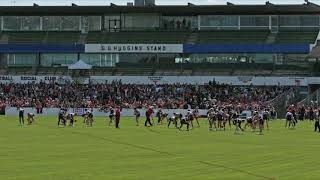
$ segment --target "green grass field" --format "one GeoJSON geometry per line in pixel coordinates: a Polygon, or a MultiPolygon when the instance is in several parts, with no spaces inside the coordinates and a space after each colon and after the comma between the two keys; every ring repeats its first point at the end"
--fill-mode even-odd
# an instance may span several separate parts
{"type": "Polygon", "coordinates": [[[9,117],[1,116],[0,121],[0,180],[14,179],[23,180],[87,180],[150,179],[154,180],[181,179],[185,180],[226,179],[313,179],[319,179],[320,170],[319,166],[320,156],[320,134],[313,132],[313,123],[309,122],[298,123],[296,130],[284,129],[284,121],[274,121],[270,123],[271,128],[262,135],[246,131],[243,135],[235,135],[233,130],[209,132],[206,121],[201,121],[201,128],[196,128],[188,132],[169,129],[165,125],[146,128],[141,125],[137,127],[132,119],[124,118],[121,122],[121,129],[106,126],[105,118],[97,118],[94,127],[87,127],[82,124],[82,120],[78,121],[76,127],[56,128],[56,117],[36,117],[37,123],[31,126],[17,126],[17,117],[9,117]]]}

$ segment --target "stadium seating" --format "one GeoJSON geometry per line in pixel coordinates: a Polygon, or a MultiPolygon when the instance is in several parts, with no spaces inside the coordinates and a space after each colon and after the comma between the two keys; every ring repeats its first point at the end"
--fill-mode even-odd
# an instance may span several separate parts
{"type": "Polygon", "coordinates": [[[91,70],[90,74],[93,76],[104,76],[102,75],[110,76],[114,74],[115,68],[111,67],[95,67],[91,70]]]}
{"type": "MultiPolygon", "coordinates": [[[[162,43],[169,44],[180,43],[185,44],[194,41],[199,44],[261,44],[266,43],[267,39],[271,32],[267,30],[256,31],[250,30],[241,30],[239,31],[201,31],[197,32],[181,31],[170,32],[168,31],[138,31],[128,32],[124,31],[120,32],[103,32],[97,31],[89,32],[85,37],[85,43],[134,43],[132,44],[141,43],[162,43]]],[[[24,31],[20,32],[10,32],[2,33],[8,35],[8,42],[11,43],[79,43],[81,33],[77,31],[55,32],[41,32],[33,31],[29,32],[24,31]]],[[[276,34],[275,39],[275,44],[302,43],[314,43],[318,33],[318,31],[281,31],[276,34]]]]}
{"type": "Polygon", "coordinates": [[[44,41],[47,43],[78,43],[80,38],[80,32],[74,31],[76,32],[49,32],[47,33],[44,41]]]}
{"type": "Polygon", "coordinates": [[[9,67],[4,70],[7,70],[2,72],[6,75],[33,75],[37,72],[34,71],[36,70],[31,67],[27,67],[21,66],[19,67],[9,67]]]}
{"type": "Polygon", "coordinates": [[[276,37],[276,43],[279,44],[291,44],[306,43],[310,43],[310,44],[314,43],[317,37],[318,31],[279,31],[276,37]]]}
{"type": "Polygon", "coordinates": [[[8,32],[7,34],[9,38],[8,41],[10,43],[42,43],[44,41],[46,34],[46,32],[39,32],[33,31],[35,32],[30,32],[24,31],[26,32],[8,32]]]}
{"type": "Polygon", "coordinates": [[[185,43],[189,36],[190,32],[161,32],[139,31],[137,31],[132,32],[110,32],[106,33],[100,32],[102,33],[96,32],[89,32],[87,36],[86,42],[89,43],[123,43],[132,44],[143,43],[147,44],[160,43],[172,44],[179,43],[185,43]]]}
{"type": "Polygon", "coordinates": [[[54,75],[61,76],[68,75],[68,71],[67,67],[41,67],[37,69],[37,75],[54,75]]]}
{"type": "Polygon", "coordinates": [[[86,43],[101,43],[105,42],[105,33],[99,32],[93,31],[95,32],[89,32],[86,37],[86,43]]]}
{"type": "Polygon", "coordinates": [[[218,44],[216,43],[223,44],[232,44],[236,43],[241,44],[264,44],[267,38],[270,33],[269,31],[263,31],[265,30],[259,31],[252,31],[242,30],[240,31],[200,31],[198,34],[198,43],[201,44],[218,44]]]}

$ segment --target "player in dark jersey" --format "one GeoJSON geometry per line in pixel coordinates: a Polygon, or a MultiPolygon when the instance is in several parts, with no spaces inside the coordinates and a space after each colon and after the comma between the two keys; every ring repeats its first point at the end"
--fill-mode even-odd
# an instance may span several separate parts
{"type": "Polygon", "coordinates": [[[224,114],[222,110],[219,110],[217,113],[218,126],[218,130],[222,130],[223,126],[223,118],[224,120],[223,115],[224,114]]]}
{"type": "Polygon", "coordinates": [[[265,123],[268,131],[269,129],[269,123],[268,123],[270,119],[270,111],[267,109],[265,109],[262,113],[262,118],[264,122],[264,125],[265,123]]]}
{"type": "Polygon", "coordinates": [[[118,106],[115,111],[115,127],[118,129],[120,129],[119,125],[120,125],[121,110],[122,109],[118,106]]]}
{"type": "Polygon", "coordinates": [[[161,124],[162,122],[162,118],[163,112],[161,108],[159,108],[156,114],[156,116],[158,119],[158,124],[161,124]]]}
{"type": "Polygon", "coordinates": [[[258,115],[259,121],[258,119],[259,123],[259,135],[263,135],[264,126],[265,120],[263,116],[263,114],[259,114],[261,115],[258,115]]]}
{"type": "Polygon", "coordinates": [[[315,121],[314,128],[315,133],[318,129],[318,132],[320,132],[320,121],[319,123],[320,119],[320,109],[318,109],[316,113],[315,121]]]}
{"type": "Polygon", "coordinates": [[[147,123],[148,124],[151,126],[153,125],[151,122],[152,116],[153,112],[154,114],[153,107],[149,107],[147,111],[146,112],[146,116],[145,127],[148,127],[147,123]]]}
{"type": "Polygon", "coordinates": [[[24,109],[22,106],[18,108],[19,112],[19,124],[22,125],[24,124],[24,109]]]}
{"type": "Polygon", "coordinates": [[[193,130],[194,127],[193,122],[195,120],[193,112],[190,110],[188,110],[186,116],[185,116],[187,119],[189,123],[193,130]]]}
{"type": "Polygon", "coordinates": [[[92,111],[88,110],[87,111],[85,116],[85,120],[86,124],[87,125],[91,127],[92,127],[94,119],[93,121],[93,115],[92,111]]]}
{"type": "Polygon", "coordinates": [[[115,118],[115,112],[113,108],[111,107],[109,111],[109,125],[110,127],[115,118]]]}

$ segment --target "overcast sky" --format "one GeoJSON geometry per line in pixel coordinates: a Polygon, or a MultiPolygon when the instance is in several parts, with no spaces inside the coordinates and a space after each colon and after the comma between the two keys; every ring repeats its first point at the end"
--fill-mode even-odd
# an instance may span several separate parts
{"type": "MultiPolygon", "coordinates": [[[[13,5],[31,5],[34,3],[36,3],[40,5],[70,5],[71,3],[75,3],[79,5],[109,5],[111,1],[112,2],[119,5],[123,5],[127,3],[128,2],[132,2],[135,0],[0,0],[0,5],[2,6],[13,5]]],[[[167,4],[171,4],[169,5],[175,4],[184,5],[188,3],[189,2],[196,4],[226,4],[227,1],[231,2],[235,4],[264,4],[266,0],[156,0],[156,4],[160,5],[167,4]]],[[[271,2],[275,4],[301,4],[305,1],[301,0],[268,0],[271,2]]],[[[320,4],[320,0],[310,0],[315,3],[320,4]]]]}

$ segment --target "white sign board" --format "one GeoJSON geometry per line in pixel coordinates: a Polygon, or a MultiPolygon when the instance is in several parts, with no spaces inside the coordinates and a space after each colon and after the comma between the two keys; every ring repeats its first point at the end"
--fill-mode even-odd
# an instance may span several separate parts
{"type": "MultiPolygon", "coordinates": [[[[214,81],[221,84],[226,84],[240,86],[252,85],[259,86],[279,86],[277,85],[286,86],[308,86],[309,82],[309,77],[266,77],[244,76],[91,76],[91,83],[105,83],[106,81],[109,83],[115,80],[120,81],[125,84],[174,84],[178,83],[183,84],[196,84],[201,85],[210,83],[208,81],[214,81]]],[[[319,84],[320,82],[320,77],[311,78],[315,83],[318,79],[319,84]]]]}
{"type": "Polygon", "coordinates": [[[183,45],[181,44],[85,44],[85,52],[88,53],[183,53],[183,45]]]}
{"type": "MultiPolygon", "coordinates": [[[[25,114],[29,113],[33,113],[37,116],[48,116],[46,115],[54,116],[58,116],[60,109],[58,108],[44,108],[42,114],[37,114],[36,109],[34,108],[25,108],[25,114]]],[[[186,115],[188,110],[186,109],[162,109],[163,113],[169,113],[167,114],[172,117],[173,113],[180,113],[184,115],[186,115]]],[[[17,108],[15,107],[8,107],[10,108],[6,108],[6,115],[13,116],[17,116],[19,112],[17,108]]],[[[107,113],[99,110],[99,109],[94,108],[92,112],[95,117],[100,117],[107,116],[109,115],[108,111],[107,113]]],[[[122,109],[121,114],[121,116],[126,117],[130,117],[134,116],[134,112],[133,109],[122,109]]],[[[77,113],[81,114],[86,111],[86,109],[80,108],[72,109],[74,108],[70,108],[66,111],[69,113],[74,112],[72,113],[77,113]],[[81,113],[78,112],[81,111],[81,113]]],[[[199,115],[207,116],[206,115],[206,114],[208,110],[203,109],[199,109],[199,115]]],[[[142,117],[146,117],[145,116],[146,109],[140,109],[140,113],[142,117]]],[[[155,112],[157,112],[157,109],[155,109],[155,112]]]]}
{"type": "MultiPolygon", "coordinates": [[[[201,85],[208,84],[210,80],[222,84],[226,84],[240,86],[252,85],[257,86],[307,86],[310,84],[320,84],[320,77],[280,77],[246,76],[91,76],[80,81],[84,84],[88,84],[90,80],[92,84],[102,83],[106,83],[111,84],[112,81],[117,81],[121,80],[122,83],[127,84],[188,84],[201,85]]],[[[0,75],[0,83],[38,83],[42,82],[46,83],[53,82],[57,82],[62,84],[68,81],[74,81],[78,82],[77,79],[73,79],[69,76],[18,76],[0,75]]]]}

